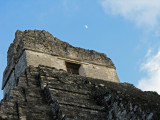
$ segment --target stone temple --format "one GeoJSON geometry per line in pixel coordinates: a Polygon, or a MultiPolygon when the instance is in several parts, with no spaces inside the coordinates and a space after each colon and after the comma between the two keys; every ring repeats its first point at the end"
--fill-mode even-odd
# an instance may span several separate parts
{"type": "Polygon", "coordinates": [[[87,50],[75,47],[52,36],[49,32],[36,30],[26,30],[25,32],[17,31],[15,34],[15,38],[8,51],[7,60],[7,66],[3,75],[3,80],[2,89],[4,93],[4,97],[1,101],[0,106],[0,120],[160,120],[160,96],[155,92],[144,92],[136,88],[131,84],[125,83],[121,83],[116,72],[116,68],[111,59],[104,54],[91,50],[87,50]]]}

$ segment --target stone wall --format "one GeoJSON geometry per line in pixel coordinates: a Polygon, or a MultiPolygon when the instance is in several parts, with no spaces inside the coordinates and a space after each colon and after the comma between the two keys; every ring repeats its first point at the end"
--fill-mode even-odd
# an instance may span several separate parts
{"type": "MultiPolygon", "coordinates": [[[[7,62],[7,66],[4,72],[3,79],[2,89],[6,86],[12,85],[11,84],[7,84],[7,82],[16,84],[10,77],[10,76],[14,70],[14,76],[17,80],[19,76],[24,70],[27,66],[32,65],[36,67],[41,64],[42,65],[53,67],[60,69],[67,70],[66,67],[65,62],[71,62],[76,63],[81,65],[80,69],[79,70],[79,74],[83,76],[101,79],[109,81],[118,82],[120,82],[117,75],[115,66],[114,65],[110,58],[106,57],[106,55],[105,54],[96,52],[92,50],[87,50],[80,48],[74,47],[69,44],[58,39],[54,37],[49,33],[45,31],[33,30],[35,31],[28,30],[28,31],[21,32],[23,31],[17,31],[15,35],[15,39],[13,42],[10,46],[8,51],[7,62]]],[[[6,93],[6,88],[5,87],[4,93],[5,95],[6,93]]],[[[8,86],[7,88],[8,91],[8,86]]]]}
{"type": "MultiPolygon", "coordinates": [[[[82,67],[83,71],[84,72],[86,77],[97,78],[95,79],[100,79],[108,81],[116,82],[120,82],[115,69],[113,68],[111,68],[103,66],[91,64],[82,64],[82,65],[81,69],[82,67]]],[[[82,75],[83,77],[83,74],[82,75]]]]}
{"type": "Polygon", "coordinates": [[[27,66],[31,65],[37,67],[41,64],[42,65],[58,68],[56,69],[62,69],[66,71],[67,71],[66,68],[65,62],[67,62],[76,63],[81,65],[79,72],[80,75],[88,77],[96,78],[106,80],[108,81],[119,82],[118,75],[117,77],[116,70],[113,68],[107,67],[103,65],[93,64],[85,62],[83,62],[75,60],[62,57],[54,56],[49,54],[36,52],[34,51],[26,50],[27,66]]]}
{"type": "Polygon", "coordinates": [[[18,78],[19,77],[21,73],[23,73],[27,66],[26,56],[26,52],[24,51],[20,58],[17,62],[16,64],[15,62],[13,66],[9,66],[9,67],[7,66],[6,70],[5,70],[3,78],[3,82],[2,87],[4,96],[10,91],[10,87],[13,86],[14,86],[18,83],[16,83],[18,78]],[[6,73],[8,74],[5,74],[6,73]]]}
{"type": "Polygon", "coordinates": [[[59,58],[56,56],[51,55],[49,54],[37,52],[28,50],[26,50],[27,66],[31,65],[37,67],[41,64],[42,65],[53,67],[58,68],[56,69],[61,69],[66,70],[65,63],[65,61],[61,59],[57,59],[59,58]]]}

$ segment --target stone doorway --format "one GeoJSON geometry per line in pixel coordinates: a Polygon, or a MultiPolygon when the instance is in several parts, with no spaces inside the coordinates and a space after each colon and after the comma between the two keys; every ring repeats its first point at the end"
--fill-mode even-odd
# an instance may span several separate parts
{"type": "Polygon", "coordinates": [[[72,74],[79,74],[79,69],[81,65],[79,64],[72,63],[70,62],[66,62],[67,73],[68,72],[72,74]]]}

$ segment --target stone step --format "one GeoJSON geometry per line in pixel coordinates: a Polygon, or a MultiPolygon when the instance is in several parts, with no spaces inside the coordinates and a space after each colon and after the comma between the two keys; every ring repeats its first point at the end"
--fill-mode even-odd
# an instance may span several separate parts
{"type": "MultiPolygon", "coordinates": [[[[90,89],[84,89],[78,86],[79,85],[75,86],[77,85],[66,84],[58,83],[60,84],[52,82],[48,82],[49,87],[53,89],[55,89],[59,90],[57,89],[61,90],[73,92],[86,95],[89,95],[91,91],[88,90],[90,89]]],[[[43,85],[44,87],[48,84],[44,82],[43,85]]]]}
{"type": "Polygon", "coordinates": [[[89,109],[85,109],[85,108],[78,107],[67,105],[59,104],[60,106],[60,108],[63,114],[66,116],[67,120],[106,120],[107,118],[107,113],[105,112],[98,111],[89,109]]]}
{"type": "Polygon", "coordinates": [[[85,95],[73,92],[60,90],[53,89],[49,88],[51,95],[53,101],[58,100],[60,104],[61,103],[68,104],[78,106],[85,108],[87,108],[95,110],[103,111],[105,110],[104,107],[96,105],[94,101],[92,101],[90,97],[88,96],[90,95],[85,95]]]}

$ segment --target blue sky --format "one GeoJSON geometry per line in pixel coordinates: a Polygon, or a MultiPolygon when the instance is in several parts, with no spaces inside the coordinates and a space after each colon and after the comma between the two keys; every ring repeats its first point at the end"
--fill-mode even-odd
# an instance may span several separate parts
{"type": "MultiPolygon", "coordinates": [[[[88,49],[92,49],[105,54],[112,59],[117,69],[117,72],[121,82],[127,82],[135,85],[135,86],[144,90],[151,90],[156,91],[160,94],[160,89],[158,85],[160,84],[160,39],[160,1],[158,0],[28,0],[24,1],[20,0],[12,1],[14,0],[1,0],[0,3],[0,86],[2,82],[3,72],[6,66],[7,56],[7,51],[10,44],[14,39],[14,37],[16,30],[22,30],[22,31],[30,29],[32,30],[36,29],[41,30],[45,30],[49,32],[54,36],[60,39],[69,43],[74,46],[83,48],[88,49]]],[[[0,98],[2,98],[2,90],[0,93],[0,98]]]]}

